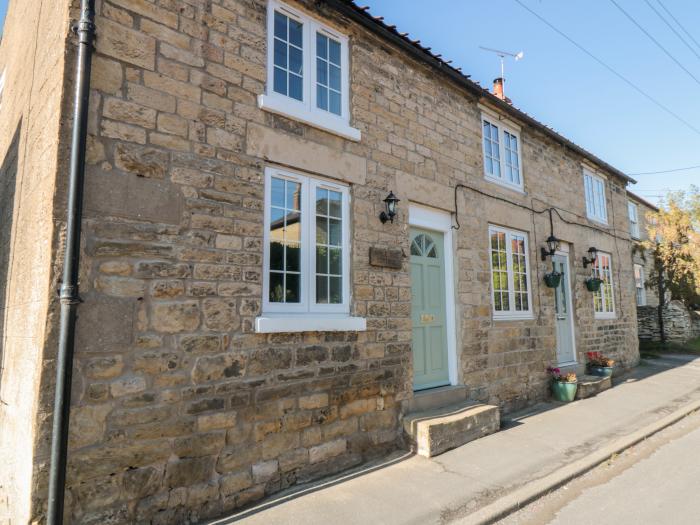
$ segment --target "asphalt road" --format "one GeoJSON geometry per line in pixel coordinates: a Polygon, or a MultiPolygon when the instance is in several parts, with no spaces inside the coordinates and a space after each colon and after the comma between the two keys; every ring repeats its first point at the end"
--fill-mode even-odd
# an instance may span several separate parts
{"type": "Polygon", "coordinates": [[[700,414],[695,413],[581,477],[501,521],[498,525],[610,525],[700,525],[700,414]]]}

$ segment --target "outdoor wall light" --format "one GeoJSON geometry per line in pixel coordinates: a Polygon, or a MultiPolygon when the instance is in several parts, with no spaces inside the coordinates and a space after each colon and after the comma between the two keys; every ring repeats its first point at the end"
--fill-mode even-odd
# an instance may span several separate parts
{"type": "Polygon", "coordinates": [[[541,260],[546,261],[548,257],[553,256],[558,249],[560,245],[560,241],[554,235],[550,235],[546,240],[547,248],[541,247],[541,260]]]}
{"type": "Polygon", "coordinates": [[[383,224],[389,221],[393,223],[393,220],[396,214],[396,205],[400,200],[390,191],[386,198],[382,201],[386,204],[386,211],[382,211],[379,216],[380,220],[383,224]]]}
{"type": "Polygon", "coordinates": [[[588,250],[589,257],[583,256],[582,261],[583,259],[583,265],[585,269],[588,265],[589,265],[594,263],[597,257],[597,253],[598,251],[596,247],[590,247],[588,250]]]}

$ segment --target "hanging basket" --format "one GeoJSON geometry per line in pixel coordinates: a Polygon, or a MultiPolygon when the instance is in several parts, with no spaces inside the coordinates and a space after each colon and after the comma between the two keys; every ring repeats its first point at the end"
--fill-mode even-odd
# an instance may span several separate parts
{"type": "Polygon", "coordinates": [[[544,275],[544,281],[547,287],[554,288],[558,287],[561,281],[562,274],[558,272],[554,271],[544,275]]]}
{"type": "Polygon", "coordinates": [[[600,290],[600,287],[603,281],[601,279],[594,277],[590,278],[588,278],[585,282],[587,290],[591,292],[596,292],[600,290]]]}

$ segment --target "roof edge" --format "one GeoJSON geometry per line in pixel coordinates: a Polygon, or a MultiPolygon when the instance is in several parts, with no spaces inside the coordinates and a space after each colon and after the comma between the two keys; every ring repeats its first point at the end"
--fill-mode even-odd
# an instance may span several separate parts
{"type": "Polygon", "coordinates": [[[643,204],[648,207],[657,212],[660,211],[659,207],[653,204],[645,199],[634,193],[628,190],[627,191],[628,196],[642,204],[643,204]]]}

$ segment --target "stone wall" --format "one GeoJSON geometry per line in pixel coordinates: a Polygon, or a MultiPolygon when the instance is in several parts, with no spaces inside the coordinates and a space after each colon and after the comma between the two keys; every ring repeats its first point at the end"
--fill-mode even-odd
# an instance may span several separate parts
{"type": "MultiPolygon", "coordinates": [[[[67,512],[72,523],[182,523],[216,516],[289,486],[347,468],[397,446],[404,403],[412,397],[411,288],[408,260],[397,270],[369,265],[370,247],[395,246],[409,254],[409,204],[422,204],[452,213],[462,226],[454,234],[458,382],[468,385],[471,398],[497,404],[508,412],[546,397],[546,366],[555,360],[553,293],[541,283],[550,263],[539,261],[538,250],[549,233],[548,215],[536,212],[556,205],[555,234],[567,243],[572,266],[576,349],[580,364],[586,351],[601,350],[626,367],[638,361],[631,247],[628,232],[625,185],[608,173],[608,227],[586,220],[581,157],[521,122],[524,194],[484,181],[481,141],[480,101],[371,33],[312,1],[297,3],[350,37],[352,123],[363,135],[356,143],[259,109],[255,98],[265,90],[266,3],[261,0],[168,1],[106,0],[98,2],[97,47],[93,68],[81,280],[70,445],[67,512]],[[351,185],[352,314],[368,320],[365,332],[255,334],[254,318],[261,313],[263,194],[263,168],[271,162],[351,185]],[[491,223],[528,232],[534,319],[494,322],[491,313],[488,228],[491,223]],[[580,257],[592,245],[613,254],[616,315],[611,319],[595,319],[580,257]],[[377,218],[390,188],[402,199],[396,221],[382,225],[377,218]],[[455,210],[453,191],[458,183],[480,191],[460,190],[455,210]]],[[[52,395],[50,386],[42,398],[44,414],[52,395]]],[[[38,484],[34,492],[39,501],[46,489],[38,484]]]]}
{"type": "Polygon", "coordinates": [[[62,155],[60,136],[68,121],[61,119],[61,102],[64,91],[65,43],[69,30],[68,17],[68,2],[13,2],[9,6],[0,49],[0,72],[5,71],[5,85],[0,106],[0,428],[0,523],[29,523],[34,514],[37,494],[45,491],[45,485],[36,480],[42,462],[39,458],[47,441],[45,432],[51,397],[51,389],[41,388],[45,381],[54,382],[50,364],[55,346],[49,343],[53,318],[51,313],[55,295],[55,256],[59,229],[53,217],[58,158],[62,155]]]}
{"type": "MultiPolygon", "coordinates": [[[[681,301],[673,300],[663,306],[663,314],[664,330],[667,340],[671,341],[684,342],[700,336],[700,316],[697,312],[688,310],[681,301]]],[[[658,307],[653,306],[638,307],[638,338],[643,341],[660,341],[661,337],[658,320],[658,307]]]]}

